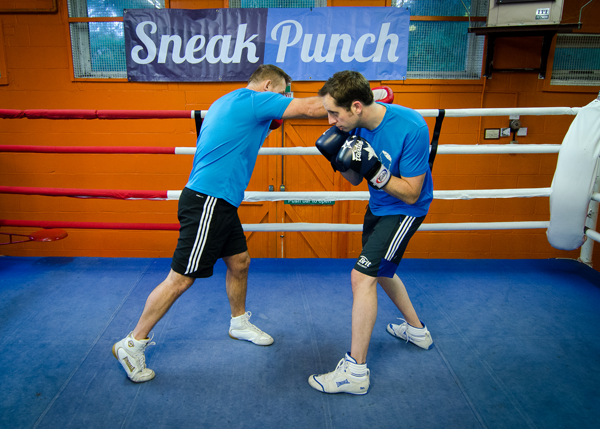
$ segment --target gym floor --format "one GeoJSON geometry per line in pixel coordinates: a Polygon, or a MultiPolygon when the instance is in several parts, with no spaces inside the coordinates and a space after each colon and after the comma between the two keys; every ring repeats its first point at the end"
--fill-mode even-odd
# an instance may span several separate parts
{"type": "Polygon", "coordinates": [[[155,346],[147,347],[147,365],[156,371],[156,379],[139,385],[129,381],[110,348],[133,329],[149,293],[167,275],[171,259],[101,258],[46,258],[0,257],[0,428],[105,428],[109,427],[184,428],[597,428],[600,420],[600,273],[574,260],[403,260],[398,271],[421,318],[433,336],[435,347],[427,351],[389,336],[384,327],[402,316],[379,287],[379,312],[369,349],[368,364],[371,371],[371,390],[366,396],[330,395],[313,390],[307,383],[308,375],[332,371],[350,347],[352,294],[349,281],[354,259],[254,259],[250,269],[247,309],[252,312],[251,321],[276,339],[270,348],[230,339],[228,335],[230,312],[225,290],[225,265],[219,260],[213,277],[200,280],[180,298],[154,330],[155,346]]]}

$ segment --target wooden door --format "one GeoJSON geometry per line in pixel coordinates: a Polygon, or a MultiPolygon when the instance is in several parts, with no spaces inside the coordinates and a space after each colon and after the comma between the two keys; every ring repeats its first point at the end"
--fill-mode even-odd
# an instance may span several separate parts
{"type": "MultiPolygon", "coordinates": [[[[335,173],[326,159],[320,155],[310,156],[289,155],[284,157],[282,166],[283,172],[283,183],[286,192],[317,191],[321,192],[350,190],[350,185],[339,173],[335,173]]],[[[293,258],[341,258],[348,257],[348,233],[330,232],[284,232],[279,236],[281,253],[278,257],[293,258]]],[[[289,203],[279,202],[277,212],[278,222],[287,223],[307,222],[312,223],[348,223],[349,219],[350,203],[346,201],[334,201],[330,204],[299,204],[290,201],[289,203]]],[[[285,147],[314,147],[314,143],[317,139],[329,126],[326,120],[289,120],[284,123],[285,147]]]]}
{"type": "MultiPolygon", "coordinates": [[[[368,186],[364,183],[357,187],[352,187],[340,174],[333,171],[329,162],[321,155],[302,156],[298,155],[259,155],[248,191],[269,191],[271,185],[273,191],[286,192],[366,191],[368,186]]],[[[350,258],[357,257],[361,250],[361,233],[333,232],[246,232],[251,257],[286,258],[350,258]]],[[[329,204],[308,204],[290,199],[285,201],[242,203],[239,212],[243,224],[272,223],[342,223],[362,224],[367,201],[335,201],[329,204]]],[[[314,147],[314,142],[329,126],[326,120],[286,120],[282,127],[272,132],[265,142],[264,147],[314,147]]]]}

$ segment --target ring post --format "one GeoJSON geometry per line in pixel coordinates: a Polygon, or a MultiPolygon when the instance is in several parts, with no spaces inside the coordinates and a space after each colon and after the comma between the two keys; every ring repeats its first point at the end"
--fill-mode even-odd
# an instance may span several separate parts
{"type": "MultiPolygon", "coordinates": [[[[595,231],[596,229],[598,215],[598,211],[600,204],[592,198],[589,205],[587,218],[585,223],[585,227],[591,230],[595,231]]],[[[592,260],[594,243],[594,239],[586,239],[581,248],[579,261],[591,267],[593,266],[592,260]]],[[[600,173],[598,169],[600,166],[597,165],[595,182],[593,190],[593,193],[598,193],[600,189],[600,173]]]]}

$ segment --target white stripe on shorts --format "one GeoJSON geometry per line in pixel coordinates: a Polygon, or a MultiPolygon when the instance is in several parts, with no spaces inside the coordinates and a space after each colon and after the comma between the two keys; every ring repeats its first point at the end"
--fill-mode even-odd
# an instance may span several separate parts
{"type": "Polygon", "coordinates": [[[208,196],[204,206],[202,215],[200,220],[197,234],[193,248],[191,252],[185,274],[188,274],[197,270],[204,248],[208,234],[209,227],[217,200],[215,197],[208,196]]]}
{"type": "Polygon", "coordinates": [[[389,261],[392,261],[400,245],[413,223],[416,217],[410,216],[405,216],[396,233],[392,241],[384,258],[389,261]]]}

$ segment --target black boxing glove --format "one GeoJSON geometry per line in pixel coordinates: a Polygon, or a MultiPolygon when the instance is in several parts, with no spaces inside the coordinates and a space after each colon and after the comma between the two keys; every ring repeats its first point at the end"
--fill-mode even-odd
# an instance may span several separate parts
{"type": "Polygon", "coordinates": [[[336,126],[332,126],[318,138],[315,144],[318,150],[330,161],[334,171],[338,170],[341,172],[347,171],[348,168],[337,162],[337,156],[340,149],[342,147],[350,134],[340,130],[336,126]]]}
{"type": "Polygon", "coordinates": [[[337,163],[343,166],[343,168],[354,171],[367,179],[370,185],[377,189],[382,189],[389,181],[391,177],[390,171],[381,163],[372,147],[365,139],[358,136],[351,136],[346,141],[340,150],[337,156],[337,163]]]}

